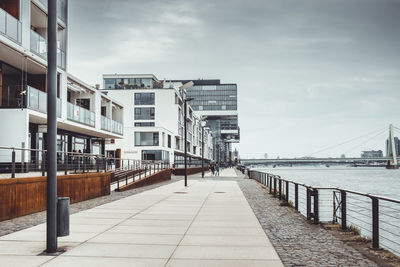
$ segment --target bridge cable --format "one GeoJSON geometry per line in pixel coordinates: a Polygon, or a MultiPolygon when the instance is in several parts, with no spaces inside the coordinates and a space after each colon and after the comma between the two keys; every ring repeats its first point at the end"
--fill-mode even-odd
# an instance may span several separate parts
{"type": "Polygon", "coordinates": [[[384,130],[375,135],[361,143],[348,150],[344,152],[344,154],[348,153],[361,146],[361,145],[365,145],[366,144],[370,141],[379,136],[383,134],[387,131],[385,128],[384,130]]]}
{"type": "Polygon", "coordinates": [[[387,129],[387,127],[383,128],[381,128],[372,132],[370,132],[366,134],[356,137],[353,138],[346,141],[342,142],[338,144],[333,145],[322,149],[309,154],[304,157],[309,157],[313,155],[318,153],[323,152],[330,149],[336,148],[343,145],[351,142],[355,140],[363,138],[372,134],[374,134],[377,132],[381,133],[382,131],[387,129]]]}

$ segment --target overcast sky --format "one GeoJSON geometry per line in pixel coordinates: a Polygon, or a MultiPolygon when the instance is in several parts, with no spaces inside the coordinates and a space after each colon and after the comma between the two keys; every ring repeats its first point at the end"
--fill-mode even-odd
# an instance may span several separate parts
{"type": "Polygon", "coordinates": [[[270,158],[305,156],[324,148],[369,133],[365,138],[366,143],[358,139],[340,147],[313,154],[315,156],[339,156],[344,153],[348,156],[359,156],[361,149],[383,149],[389,123],[400,125],[400,1],[378,0],[292,0],[251,0],[247,1],[239,0],[145,0],[69,0],[69,72],[91,84],[102,83],[102,73],[153,73],[160,79],[181,79],[218,78],[224,83],[238,83],[239,124],[241,128],[241,142],[238,147],[242,158],[263,157],[266,152],[270,158]]]}

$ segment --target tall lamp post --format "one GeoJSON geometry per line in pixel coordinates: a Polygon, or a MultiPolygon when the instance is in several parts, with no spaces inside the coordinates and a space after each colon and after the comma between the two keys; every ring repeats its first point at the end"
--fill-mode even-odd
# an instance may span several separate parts
{"type": "Polygon", "coordinates": [[[179,88],[181,92],[181,96],[184,102],[184,161],[185,169],[184,182],[185,188],[187,185],[187,102],[193,100],[193,98],[187,98],[185,90],[188,88],[192,87],[194,85],[193,81],[191,81],[186,83],[180,87],[179,88]]]}
{"type": "Polygon", "coordinates": [[[48,27],[47,31],[48,39],[47,57],[48,61],[47,74],[47,129],[48,127],[47,136],[47,212],[46,239],[47,243],[46,253],[55,253],[57,250],[57,172],[57,156],[56,152],[57,132],[56,102],[57,92],[57,0],[50,0],[48,3],[48,27]]]}
{"type": "Polygon", "coordinates": [[[202,142],[202,147],[201,145],[202,151],[201,155],[202,157],[202,178],[204,178],[204,128],[206,123],[204,123],[206,122],[202,120],[205,118],[202,118],[201,124],[202,142]]]}

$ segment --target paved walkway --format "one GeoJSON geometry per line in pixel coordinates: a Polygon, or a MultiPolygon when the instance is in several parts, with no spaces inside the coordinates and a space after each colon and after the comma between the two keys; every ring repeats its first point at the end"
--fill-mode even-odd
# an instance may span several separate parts
{"type": "MultiPolygon", "coordinates": [[[[0,237],[0,266],[99,266],[268,266],[283,266],[277,254],[245,198],[236,181],[200,179],[189,181],[189,187],[183,187],[182,181],[170,184],[71,215],[71,236],[59,238],[59,247],[67,248],[67,252],[58,257],[38,256],[45,248],[45,224],[40,225],[0,237]]],[[[221,171],[220,177],[232,176],[234,169],[221,171]]]]}

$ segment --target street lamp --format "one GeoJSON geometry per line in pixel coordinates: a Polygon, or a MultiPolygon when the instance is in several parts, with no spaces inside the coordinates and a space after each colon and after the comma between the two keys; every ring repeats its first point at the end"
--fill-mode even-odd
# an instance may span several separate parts
{"type": "Polygon", "coordinates": [[[201,122],[202,136],[202,156],[201,154],[202,158],[202,178],[204,178],[204,132],[205,122],[203,121],[201,122]]]}
{"type": "Polygon", "coordinates": [[[194,85],[193,81],[191,81],[186,83],[180,87],[179,88],[181,91],[181,96],[184,102],[184,157],[185,173],[184,182],[185,188],[187,185],[187,102],[193,100],[193,98],[190,98],[186,97],[186,92],[184,95],[184,90],[193,86],[194,85]]]}

